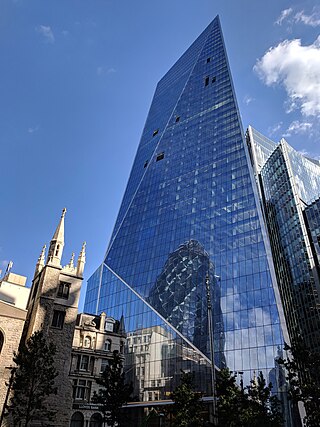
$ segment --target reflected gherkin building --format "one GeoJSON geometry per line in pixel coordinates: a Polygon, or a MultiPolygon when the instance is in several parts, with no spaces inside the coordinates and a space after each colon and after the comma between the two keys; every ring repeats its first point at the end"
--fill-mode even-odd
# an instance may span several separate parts
{"type": "Polygon", "coordinates": [[[104,261],[88,281],[85,308],[87,312],[105,312],[116,319],[124,316],[128,338],[126,351],[127,373],[134,382],[136,399],[145,401],[169,398],[171,389],[178,383],[181,369],[194,372],[197,387],[206,394],[210,394],[210,359],[208,349],[208,321],[205,291],[205,276],[209,273],[212,291],[215,361],[217,367],[229,366],[230,370],[243,372],[245,385],[254,376],[254,372],[262,371],[266,378],[275,365],[275,361],[285,333],[272,257],[248,150],[243,133],[229,69],[219,18],[217,16],[160,81],[155,92],[117,219],[104,261]]]}
{"type": "Polygon", "coordinates": [[[159,313],[186,338],[190,341],[204,354],[210,357],[210,350],[206,290],[204,283],[208,274],[212,286],[213,308],[213,325],[215,349],[215,362],[220,368],[225,367],[224,348],[224,338],[223,321],[220,303],[221,295],[214,271],[214,267],[209,255],[197,241],[191,240],[181,245],[170,255],[161,273],[157,279],[155,285],[150,291],[148,300],[153,308],[159,313]]]}

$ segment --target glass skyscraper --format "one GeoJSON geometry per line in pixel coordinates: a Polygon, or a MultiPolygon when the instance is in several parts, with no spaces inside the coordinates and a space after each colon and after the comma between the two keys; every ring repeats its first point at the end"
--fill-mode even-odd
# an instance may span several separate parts
{"type": "Polygon", "coordinates": [[[300,335],[312,350],[320,351],[320,328],[319,247],[320,204],[319,200],[320,192],[320,165],[319,161],[307,158],[295,150],[283,139],[277,144],[262,135],[250,126],[246,136],[265,214],[265,218],[269,233],[277,279],[289,334],[291,339],[297,339],[300,335]]]}
{"type": "Polygon", "coordinates": [[[194,372],[198,389],[210,395],[210,365],[207,306],[205,280],[207,274],[210,280],[213,317],[215,363],[218,368],[227,366],[233,371],[243,372],[244,384],[248,383],[256,371],[262,371],[267,379],[274,376],[278,347],[282,346],[286,331],[269,241],[260,202],[260,197],[242,128],[219,20],[217,16],[160,81],[156,89],[112,236],[103,263],[89,279],[84,311],[95,313],[105,311],[108,315],[118,319],[123,315],[128,336],[126,352],[127,374],[134,383],[136,400],[149,401],[169,398],[170,392],[178,382],[181,369],[194,372]]]}

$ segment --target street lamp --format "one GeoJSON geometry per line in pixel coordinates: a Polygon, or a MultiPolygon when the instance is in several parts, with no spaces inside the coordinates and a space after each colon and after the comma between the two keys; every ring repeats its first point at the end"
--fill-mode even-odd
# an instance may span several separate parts
{"type": "Polygon", "coordinates": [[[212,307],[211,298],[210,281],[209,274],[207,273],[205,281],[206,288],[207,306],[208,325],[209,339],[210,350],[211,368],[211,377],[212,395],[213,401],[212,405],[213,413],[213,421],[214,427],[218,425],[217,413],[216,402],[216,378],[214,358],[214,340],[213,333],[212,312],[213,314],[212,307]]]}

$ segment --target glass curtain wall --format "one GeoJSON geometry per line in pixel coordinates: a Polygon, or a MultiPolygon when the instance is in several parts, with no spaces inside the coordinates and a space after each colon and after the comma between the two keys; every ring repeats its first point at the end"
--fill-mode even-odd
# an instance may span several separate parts
{"type": "Polygon", "coordinates": [[[279,346],[283,345],[283,339],[271,256],[247,148],[244,139],[219,20],[217,16],[177,62],[158,83],[104,262],[89,280],[85,308],[89,312],[105,312],[116,319],[124,316],[127,334],[126,369],[135,385],[135,398],[140,401],[166,399],[179,380],[181,369],[194,372],[198,389],[210,395],[210,359],[208,349],[208,324],[205,278],[209,275],[213,308],[215,363],[217,367],[227,366],[233,371],[243,371],[245,384],[261,369],[267,379],[273,375],[279,346]]]}

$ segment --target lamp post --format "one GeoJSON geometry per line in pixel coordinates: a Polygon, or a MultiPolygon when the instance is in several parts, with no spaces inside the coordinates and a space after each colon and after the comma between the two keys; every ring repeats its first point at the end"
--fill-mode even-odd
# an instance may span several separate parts
{"type": "Polygon", "coordinates": [[[205,281],[206,288],[207,306],[208,325],[209,339],[210,350],[211,368],[211,375],[212,397],[213,401],[212,405],[213,413],[213,421],[214,427],[218,425],[217,413],[216,402],[216,378],[214,358],[214,340],[213,333],[212,312],[213,314],[212,307],[211,298],[210,281],[209,274],[207,274],[205,281]]]}

